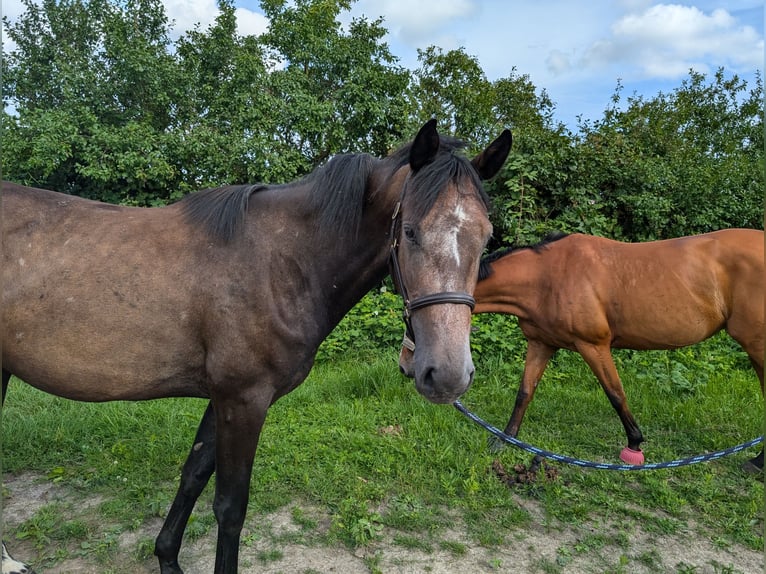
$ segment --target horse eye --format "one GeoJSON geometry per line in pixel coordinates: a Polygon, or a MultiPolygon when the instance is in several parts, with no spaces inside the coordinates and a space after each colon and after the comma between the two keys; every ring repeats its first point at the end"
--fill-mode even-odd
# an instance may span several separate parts
{"type": "Polygon", "coordinates": [[[410,226],[409,225],[405,225],[403,229],[406,239],[410,242],[415,243],[417,242],[415,230],[410,226]]]}

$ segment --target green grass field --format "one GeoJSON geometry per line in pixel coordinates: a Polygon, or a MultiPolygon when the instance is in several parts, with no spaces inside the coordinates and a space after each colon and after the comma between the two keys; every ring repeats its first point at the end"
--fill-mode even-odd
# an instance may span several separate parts
{"type": "MultiPolygon", "coordinates": [[[[322,543],[364,546],[377,538],[384,527],[398,531],[401,545],[439,544],[439,535],[458,514],[465,522],[475,544],[486,546],[507,544],[514,529],[523,529],[530,517],[517,502],[517,496],[540,503],[550,524],[577,524],[591,520],[638,521],[649,531],[670,532],[695,524],[716,536],[719,545],[741,545],[754,551],[763,548],[763,478],[742,473],[740,466],[756,449],[708,463],[676,469],[621,473],[557,465],[556,476],[509,489],[492,470],[497,461],[506,469],[529,464],[532,455],[511,447],[496,455],[487,449],[487,433],[449,406],[429,404],[416,393],[412,382],[399,375],[394,352],[380,352],[317,364],[306,383],[271,408],[255,461],[249,514],[268,512],[294,501],[325,509],[332,518],[331,534],[322,543]]],[[[86,496],[100,496],[97,522],[125,531],[164,514],[175,492],[180,470],[206,403],[202,400],[169,399],[139,403],[87,404],[58,399],[13,380],[3,414],[3,471],[9,475],[29,470],[86,496]]],[[[719,337],[694,349],[670,353],[616,353],[631,408],[648,440],[643,444],[647,462],[675,459],[728,447],[762,434],[764,416],[758,381],[745,358],[719,337]]],[[[561,351],[549,368],[526,415],[519,438],[551,451],[587,459],[616,463],[626,441],[620,422],[591,373],[578,356],[561,351]]],[[[510,415],[522,367],[519,358],[478,357],[476,382],[462,400],[465,405],[501,429],[510,415]]],[[[69,541],[109,556],[103,533],[92,522],[72,519],[55,507],[46,507],[8,533],[42,549],[69,541]]],[[[213,527],[209,487],[188,530],[191,537],[213,527]]],[[[142,540],[135,551],[141,559],[151,553],[151,540],[142,540]]]]}

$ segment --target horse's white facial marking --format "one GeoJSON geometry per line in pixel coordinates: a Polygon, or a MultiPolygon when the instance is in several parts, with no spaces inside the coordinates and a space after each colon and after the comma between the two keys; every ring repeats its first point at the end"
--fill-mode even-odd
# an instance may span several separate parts
{"type": "Polygon", "coordinates": [[[465,224],[469,217],[459,202],[458,202],[452,215],[449,219],[455,223],[444,236],[443,245],[444,252],[448,254],[455,263],[456,267],[460,269],[461,259],[458,238],[465,224]]]}

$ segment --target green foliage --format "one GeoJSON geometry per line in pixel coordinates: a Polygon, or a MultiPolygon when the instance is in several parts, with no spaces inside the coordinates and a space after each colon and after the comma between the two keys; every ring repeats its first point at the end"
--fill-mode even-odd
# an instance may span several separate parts
{"type": "Polygon", "coordinates": [[[379,538],[382,532],[381,516],[377,513],[368,510],[365,502],[351,496],[341,502],[340,507],[333,520],[333,527],[340,538],[353,547],[365,545],[379,538]]]}
{"type": "Polygon", "coordinates": [[[282,182],[301,177],[336,153],[351,151],[384,155],[428,118],[436,116],[442,131],[466,139],[471,148],[480,149],[505,126],[514,130],[514,148],[501,174],[486,186],[494,200],[492,249],[500,244],[535,242],[551,230],[586,233],[638,241],[693,234],[726,227],[762,227],[764,153],[761,76],[751,85],[721,69],[709,76],[692,71],[674,91],[647,97],[637,94],[624,98],[620,83],[602,119],[580,122],[576,135],[553,121],[555,103],[514,67],[508,76],[490,82],[477,59],[461,49],[445,51],[435,45],[419,51],[419,69],[410,71],[400,67],[383,39],[386,33],[382,20],[353,19],[346,27],[339,23],[352,4],[349,0],[263,0],[260,5],[271,23],[267,32],[258,37],[237,35],[235,10],[231,0],[219,0],[219,16],[206,31],[196,27],[173,42],[161,0],[50,0],[40,3],[23,0],[25,11],[14,23],[4,19],[5,30],[16,47],[5,56],[3,99],[13,107],[2,116],[2,160],[7,179],[108,201],[137,205],[161,205],[192,190],[225,183],[282,182]]]}
{"type": "Polygon", "coordinates": [[[402,318],[403,303],[400,297],[386,284],[371,291],[347,314],[336,328],[324,341],[320,347],[317,356],[317,362],[339,358],[344,355],[363,355],[373,349],[389,349],[396,348],[403,338],[404,326],[402,318]]]}
{"type": "Polygon", "coordinates": [[[14,105],[17,115],[4,114],[2,159],[6,178],[113,202],[121,201],[144,204],[171,199],[174,169],[166,155],[171,119],[169,110],[177,99],[173,60],[168,51],[167,20],[159,0],[131,0],[118,4],[103,0],[75,0],[49,1],[39,4],[25,0],[26,11],[14,24],[4,21],[8,35],[18,46],[6,56],[7,64],[4,75],[3,98],[14,105]]]}
{"type": "Polygon", "coordinates": [[[14,23],[4,19],[5,29],[17,47],[8,54],[3,97],[14,112],[3,114],[3,163],[7,179],[116,203],[158,205],[172,201],[192,190],[213,185],[259,181],[280,182],[303,176],[336,152],[365,150],[382,156],[403,137],[409,74],[396,66],[387,47],[381,40],[385,33],[379,22],[356,20],[343,32],[336,16],[350,5],[346,1],[262,2],[271,22],[269,32],[259,37],[241,37],[236,32],[235,10],[230,0],[219,0],[220,15],[208,30],[192,29],[171,45],[169,24],[160,0],[131,0],[119,3],[108,0],[50,0],[40,4],[25,0],[25,12],[14,23]]]}
{"type": "Polygon", "coordinates": [[[589,186],[597,191],[603,204],[611,213],[618,225],[619,236],[632,240],[647,240],[694,234],[729,227],[763,228],[763,148],[762,82],[760,74],[748,92],[748,85],[736,76],[728,76],[720,68],[711,78],[693,71],[672,94],[660,94],[650,99],[639,96],[628,97],[625,110],[618,109],[621,87],[615,92],[613,108],[606,111],[604,119],[592,125],[582,125],[583,138],[580,145],[584,155],[584,172],[590,175],[589,186]]]}

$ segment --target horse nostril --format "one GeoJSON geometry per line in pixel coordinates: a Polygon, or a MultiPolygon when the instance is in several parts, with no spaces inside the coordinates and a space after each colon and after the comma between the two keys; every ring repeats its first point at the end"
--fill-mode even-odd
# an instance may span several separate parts
{"type": "Polygon", "coordinates": [[[423,381],[423,386],[429,390],[432,390],[434,387],[434,374],[435,370],[432,366],[425,371],[422,381],[423,381]]]}

